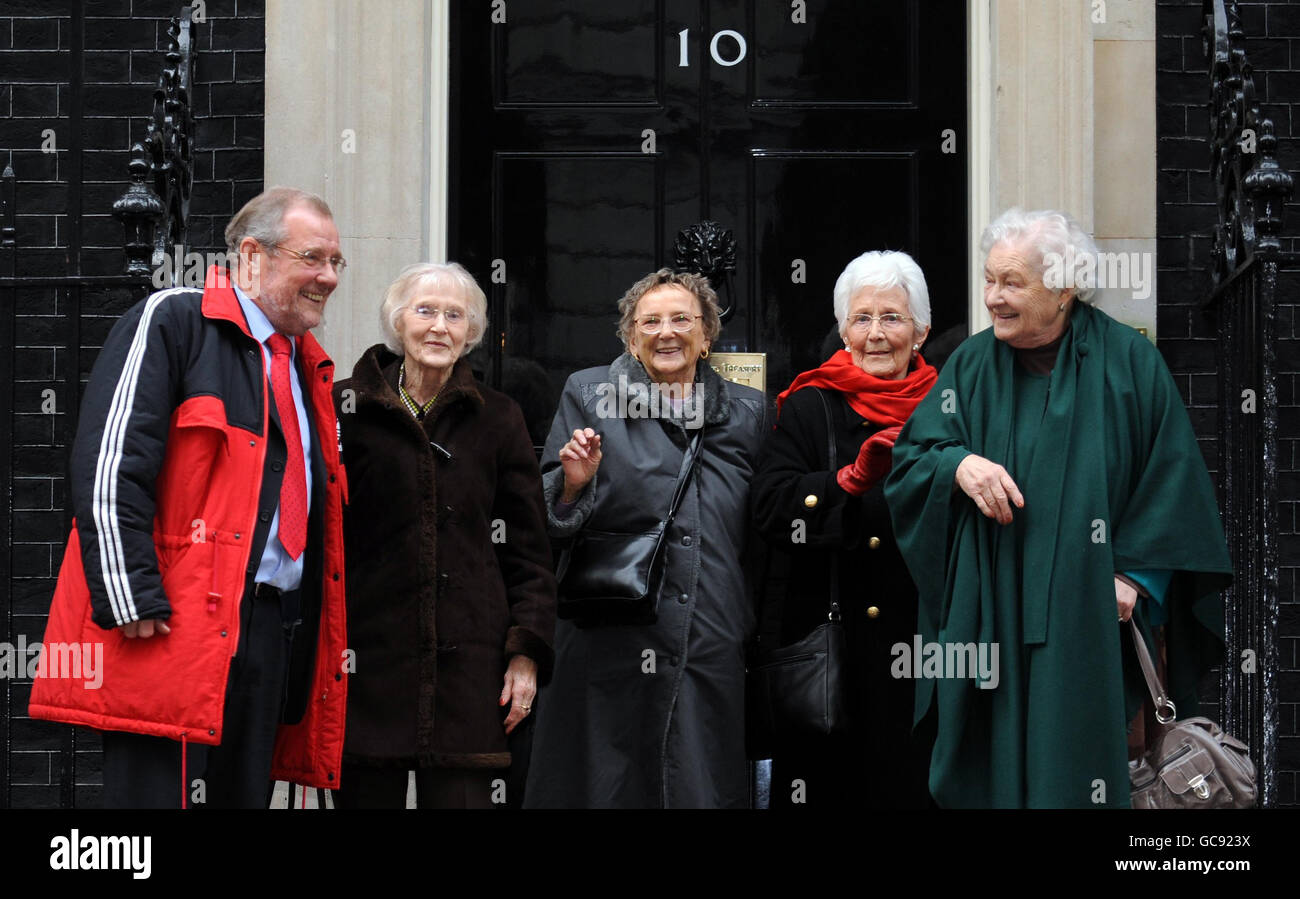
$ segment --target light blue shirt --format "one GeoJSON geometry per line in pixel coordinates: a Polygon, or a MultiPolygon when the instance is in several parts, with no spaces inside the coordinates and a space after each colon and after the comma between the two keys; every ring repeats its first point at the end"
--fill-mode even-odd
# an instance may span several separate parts
{"type": "MultiPolygon", "coordinates": [[[[268,584],[286,591],[297,589],[301,584],[304,567],[303,555],[296,560],[291,559],[279,539],[278,531],[280,512],[277,502],[263,554],[255,576],[255,582],[268,584]]],[[[267,403],[275,403],[270,384],[272,353],[266,341],[275,333],[275,329],[258,305],[236,285],[235,292],[245,316],[250,332],[261,346],[267,383],[267,403]]],[[[291,392],[296,411],[304,461],[308,507],[309,512],[312,493],[311,437],[301,385],[295,362],[297,346],[293,339],[289,337],[291,350],[290,369],[291,392]]]]}

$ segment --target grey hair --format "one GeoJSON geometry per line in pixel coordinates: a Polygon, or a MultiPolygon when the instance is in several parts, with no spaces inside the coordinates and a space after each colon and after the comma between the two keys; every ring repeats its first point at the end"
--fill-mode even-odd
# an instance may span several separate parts
{"type": "Polygon", "coordinates": [[[463,300],[467,306],[469,322],[468,339],[462,355],[467,354],[478,346],[486,332],[488,320],[486,296],[472,275],[460,264],[453,262],[443,263],[423,262],[407,266],[387,288],[380,308],[380,319],[385,345],[400,357],[404,352],[397,326],[399,317],[417,291],[428,291],[453,295],[463,300]]]}
{"type": "Polygon", "coordinates": [[[846,333],[849,308],[852,298],[865,287],[883,290],[901,286],[907,297],[909,312],[916,332],[930,325],[931,317],[928,289],[922,270],[909,254],[899,251],[867,251],[851,261],[837,279],[833,293],[833,303],[841,337],[846,333]]]}
{"type": "MultiPolygon", "coordinates": [[[[1070,214],[1057,210],[1026,211],[1019,207],[1012,207],[1002,213],[984,229],[981,239],[981,249],[986,259],[994,246],[1004,242],[1029,248],[1029,261],[1036,269],[1041,279],[1051,265],[1059,265],[1062,269],[1062,283],[1078,285],[1086,281],[1089,286],[1075,286],[1074,297],[1083,302],[1090,302],[1095,292],[1092,282],[1083,269],[1089,258],[1095,266],[1098,249],[1093,239],[1070,214]]],[[[1046,285],[1051,289],[1064,290],[1060,286],[1046,285]]]]}
{"type": "Polygon", "coordinates": [[[298,206],[305,206],[328,218],[334,219],[330,208],[321,196],[291,187],[272,187],[249,200],[228,223],[224,233],[227,249],[233,258],[237,257],[240,243],[246,238],[252,238],[265,247],[270,247],[285,240],[288,234],[283,221],[287,212],[298,206]]]}
{"type": "Polygon", "coordinates": [[[618,328],[618,336],[626,346],[631,346],[637,305],[644,296],[656,288],[667,285],[681,287],[696,297],[701,307],[704,336],[710,344],[717,340],[722,330],[719,305],[716,293],[707,277],[700,274],[676,272],[668,268],[661,268],[637,281],[618,302],[620,317],[618,328]]]}

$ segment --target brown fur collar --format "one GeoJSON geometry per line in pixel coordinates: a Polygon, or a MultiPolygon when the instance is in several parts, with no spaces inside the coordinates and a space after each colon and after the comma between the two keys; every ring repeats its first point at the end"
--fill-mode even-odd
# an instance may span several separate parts
{"type": "MultiPolygon", "coordinates": [[[[356,403],[373,403],[398,411],[410,418],[409,412],[397,393],[397,373],[403,359],[380,343],[366,350],[354,367],[350,386],[357,391],[356,403]]],[[[449,379],[438,395],[436,403],[422,423],[426,428],[432,425],[445,409],[459,402],[467,402],[481,409],[485,402],[468,363],[463,356],[456,361],[449,379]]]]}

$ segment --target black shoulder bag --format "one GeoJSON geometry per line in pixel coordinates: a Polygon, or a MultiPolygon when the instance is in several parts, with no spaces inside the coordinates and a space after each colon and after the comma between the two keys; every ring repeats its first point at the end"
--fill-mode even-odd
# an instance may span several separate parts
{"type": "MultiPolygon", "coordinates": [[[[839,559],[833,558],[830,566],[828,614],[825,621],[796,643],[772,649],[765,649],[760,642],[747,673],[747,708],[751,755],[770,749],[786,737],[802,735],[827,735],[845,732],[849,724],[848,703],[846,688],[846,643],[839,604],[839,559]]],[[[829,406],[821,389],[815,388],[822,402],[826,420],[828,444],[828,463],[833,473],[837,468],[835,432],[829,406]]]]}
{"type": "Polygon", "coordinates": [[[674,520],[702,451],[703,431],[702,427],[691,440],[684,454],[674,493],[666,517],[649,531],[633,534],[604,531],[584,526],[561,559],[557,616],[572,620],[580,627],[615,624],[647,624],[656,621],[659,588],[663,570],[667,530],[674,520]]]}

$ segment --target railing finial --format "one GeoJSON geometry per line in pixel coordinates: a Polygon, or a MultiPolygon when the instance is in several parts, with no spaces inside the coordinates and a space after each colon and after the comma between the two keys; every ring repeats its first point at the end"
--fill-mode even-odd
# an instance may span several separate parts
{"type": "Polygon", "coordinates": [[[188,208],[193,179],[192,148],[194,124],[189,95],[195,64],[192,35],[193,22],[188,4],[168,25],[168,42],[164,64],[155,90],[151,126],[143,141],[134,145],[129,166],[132,183],[114,205],[114,214],[123,221],[126,232],[124,247],[127,258],[126,274],[148,274],[173,246],[186,246],[188,208]]]}

